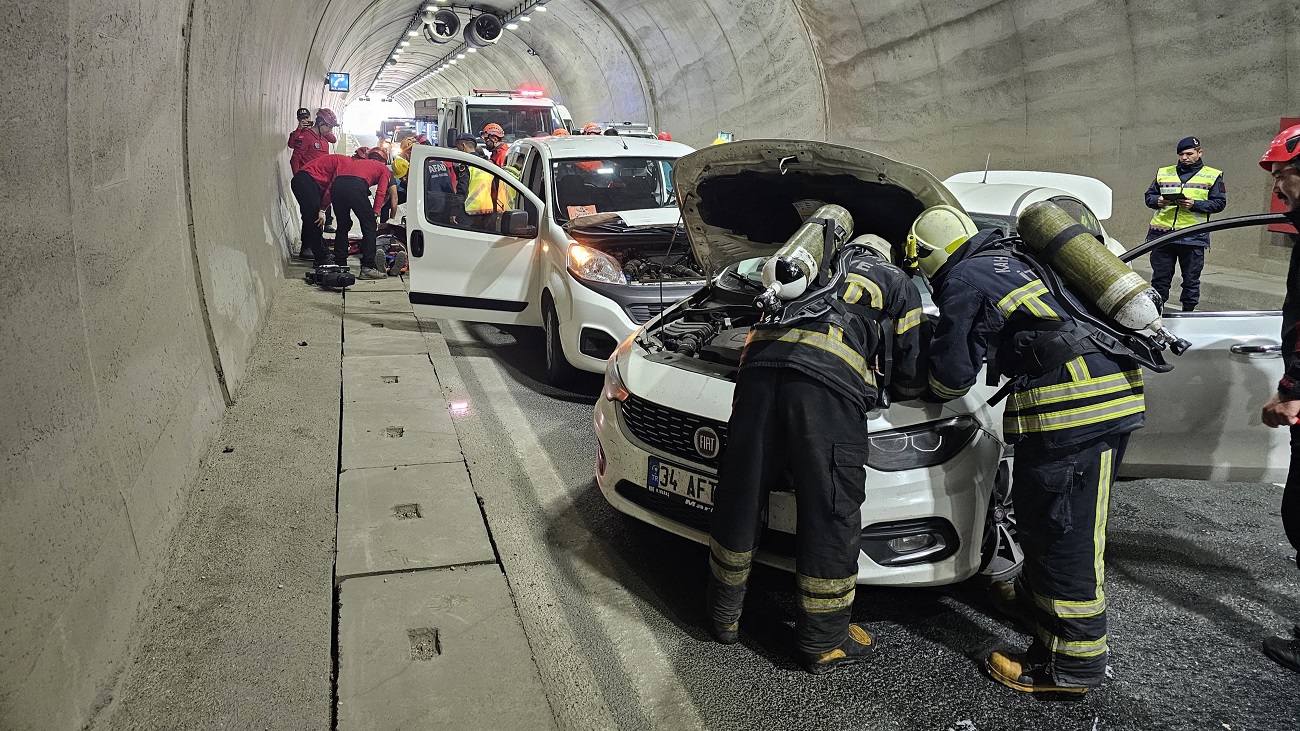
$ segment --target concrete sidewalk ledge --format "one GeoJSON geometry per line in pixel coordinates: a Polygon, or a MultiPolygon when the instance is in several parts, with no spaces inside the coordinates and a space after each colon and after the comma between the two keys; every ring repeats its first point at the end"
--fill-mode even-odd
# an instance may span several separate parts
{"type": "Polygon", "coordinates": [[[528,644],[499,565],[493,564],[450,569],[348,579],[342,586],[339,625],[338,729],[345,731],[424,729],[488,730],[557,728],[528,644]]]}
{"type": "Polygon", "coordinates": [[[461,461],[441,464],[349,470],[340,476],[339,493],[336,582],[360,575],[444,567],[463,564],[493,563],[496,559],[466,468],[461,461]]]}

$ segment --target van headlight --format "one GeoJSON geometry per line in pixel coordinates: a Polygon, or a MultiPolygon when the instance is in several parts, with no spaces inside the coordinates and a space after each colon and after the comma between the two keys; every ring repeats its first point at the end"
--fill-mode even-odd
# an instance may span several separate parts
{"type": "Polygon", "coordinates": [[[568,269],[573,276],[583,280],[613,284],[625,284],[626,280],[620,265],[612,256],[593,248],[579,244],[575,243],[569,245],[568,254],[568,269]]]}
{"type": "Polygon", "coordinates": [[[971,442],[980,427],[971,416],[959,416],[903,429],[886,430],[869,436],[870,447],[868,457],[868,465],[877,471],[892,472],[931,467],[944,463],[956,455],[971,442]]]}

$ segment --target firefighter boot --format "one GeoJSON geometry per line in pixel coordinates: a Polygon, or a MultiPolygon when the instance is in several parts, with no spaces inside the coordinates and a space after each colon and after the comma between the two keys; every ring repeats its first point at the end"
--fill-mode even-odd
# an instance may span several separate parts
{"type": "Polygon", "coordinates": [[[877,646],[872,635],[858,624],[850,624],[848,628],[848,636],[840,646],[828,652],[818,654],[804,653],[804,665],[807,671],[816,675],[827,674],[843,666],[861,663],[875,653],[877,646]]]}
{"type": "Polygon", "coordinates": [[[729,645],[738,643],[739,619],[743,605],[745,587],[742,585],[738,587],[728,586],[719,581],[715,576],[709,575],[706,590],[706,597],[708,620],[708,629],[711,637],[720,644],[729,645]]]}
{"type": "Polygon", "coordinates": [[[1031,663],[1025,654],[1006,651],[994,651],[985,662],[985,669],[992,679],[1015,690],[1032,693],[1060,694],[1080,697],[1088,691],[1088,687],[1063,686],[1058,684],[1052,679],[1046,663],[1031,663]]]}
{"type": "Polygon", "coordinates": [[[1263,640],[1263,651],[1268,657],[1284,667],[1300,673],[1300,627],[1295,628],[1296,636],[1290,639],[1282,637],[1268,637],[1263,640]]]}

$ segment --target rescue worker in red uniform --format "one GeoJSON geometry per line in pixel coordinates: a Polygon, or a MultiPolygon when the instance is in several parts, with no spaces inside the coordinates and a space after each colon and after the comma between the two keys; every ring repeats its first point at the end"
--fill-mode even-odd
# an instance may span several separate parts
{"type": "Polygon", "coordinates": [[[915,398],[923,391],[918,364],[924,320],[919,294],[907,275],[890,263],[890,244],[869,234],[849,244],[834,259],[840,282],[829,294],[817,286],[787,307],[823,304],[824,312],[812,319],[752,328],[742,353],[712,516],[707,600],[710,635],[723,644],[736,643],[748,578],[761,531],[760,521],[771,490],[780,485],[785,474],[793,475],[797,509],[796,550],[796,641],[805,669],[817,675],[864,660],[877,649],[869,631],[849,621],[855,594],[862,525],[861,508],[865,495],[869,411],[880,406],[886,384],[897,398],[915,398]],[[885,355],[892,348],[892,369],[885,355]]]}
{"type": "MultiPolygon", "coordinates": [[[[298,108],[297,113],[299,127],[289,134],[287,146],[293,150],[290,160],[292,174],[296,175],[306,163],[330,153],[330,144],[337,141],[332,129],[338,125],[337,116],[328,108],[319,109],[314,124],[310,118],[310,111],[305,108],[298,108]]],[[[331,210],[327,208],[325,212],[324,231],[333,231],[331,210]]],[[[304,246],[304,255],[307,250],[304,246]]]]}
{"type": "Polygon", "coordinates": [[[1027,652],[994,651],[984,666],[993,679],[1019,691],[1082,694],[1104,681],[1108,655],[1104,557],[1110,488],[1130,433],[1144,424],[1143,380],[1136,361],[1102,352],[1090,341],[1073,338],[1081,332],[1060,298],[1078,296],[1050,291],[1024,254],[1005,247],[1001,230],[978,230],[969,217],[952,206],[935,206],[916,218],[909,239],[917,248],[919,266],[932,285],[940,314],[930,346],[927,400],[941,402],[961,398],[975,384],[990,352],[995,355],[988,367],[1010,378],[1003,436],[1016,447],[1013,474],[1018,533],[1025,560],[1015,595],[1035,633],[1027,652]]]}
{"type": "Polygon", "coordinates": [[[489,152],[489,159],[493,164],[504,168],[508,147],[504,142],[505,134],[504,130],[498,123],[488,123],[483,129],[481,133],[486,147],[489,152]]]}
{"type": "MultiPolygon", "coordinates": [[[[356,215],[362,230],[362,241],[360,247],[361,270],[357,277],[361,279],[381,279],[386,277],[385,268],[376,264],[377,219],[390,193],[390,175],[384,152],[376,150],[368,150],[365,159],[345,158],[339,163],[329,190],[329,194],[338,222],[338,228],[334,242],[334,257],[336,265],[347,266],[348,234],[350,230],[352,213],[356,215]],[[371,205],[368,189],[377,185],[375,200],[371,205]]],[[[397,202],[394,197],[391,205],[395,215],[397,202]]]]}
{"type": "Polygon", "coordinates": [[[325,217],[324,212],[329,209],[330,201],[329,191],[341,162],[349,160],[348,156],[328,154],[313,159],[301,167],[292,178],[291,188],[300,208],[301,222],[301,239],[303,252],[311,254],[315,266],[319,267],[329,263],[329,253],[324,244],[322,233],[322,226],[325,217]]]}
{"type": "MultiPolygon", "coordinates": [[[[1291,452],[1289,471],[1282,498],[1281,515],[1285,533],[1292,547],[1300,551],[1300,245],[1293,245],[1288,272],[1285,302],[1283,306],[1282,349],[1286,370],[1273,395],[1262,409],[1261,420],[1269,427],[1289,426],[1290,430],[1291,452]]],[[[1260,161],[1260,165],[1272,175],[1272,193],[1288,206],[1287,217],[1300,231],[1300,124],[1285,130],[1276,137],[1260,161]]],[[[1272,636],[1264,639],[1263,648],[1266,655],[1284,667],[1300,673],[1300,623],[1296,623],[1291,639],[1272,636]]]]}

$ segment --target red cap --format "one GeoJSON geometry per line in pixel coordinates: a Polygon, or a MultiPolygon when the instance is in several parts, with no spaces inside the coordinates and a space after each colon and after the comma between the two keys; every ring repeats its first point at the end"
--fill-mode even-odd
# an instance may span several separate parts
{"type": "Polygon", "coordinates": [[[1260,166],[1267,171],[1271,171],[1273,162],[1288,162],[1300,155],[1300,123],[1290,127],[1278,134],[1273,140],[1260,161],[1260,166]]]}

